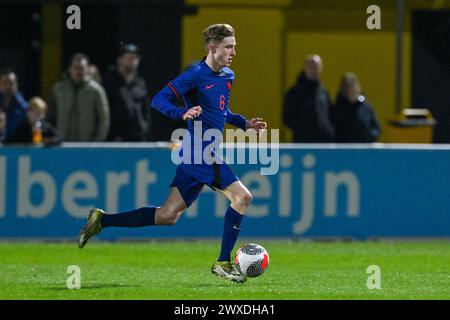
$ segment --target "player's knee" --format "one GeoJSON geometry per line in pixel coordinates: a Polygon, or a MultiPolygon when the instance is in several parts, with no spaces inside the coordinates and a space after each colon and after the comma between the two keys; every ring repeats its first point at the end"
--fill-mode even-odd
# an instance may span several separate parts
{"type": "Polygon", "coordinates": [[[251,203],[253,199],[253,196],[248,192],[243,192],[237,196],[237,206],[241,208],[246,209],[251,203]]]}
{"type": "Polygon", "coordinates": [[[169,215],[165,215],[167,216],[162,216],[159,221],[161,225],[173,225],[177,223],[178,217],[169,215]]]}
{"type": "Polygon", "coordinates": [[[161,212],[161,213],[158,217],[158,224],[163,225],[172,225],[176,224],[181,213],[176,210],[168,208],[168,209],[165,210],[161,212]]]}
{"type": "Polygon", "coordinates": [[[247,192],[244,196],[243,198],[243,202],[247,207],[252,203],[253,199],[253,197],[251,193],[247,192]]]}
{"type": "Polygon", "coordinates": [[[165,221],[165,225],[175,225],[178,220],[178,216],[176,215],[171,215],[173,216],[168,216],[165,221]]]}

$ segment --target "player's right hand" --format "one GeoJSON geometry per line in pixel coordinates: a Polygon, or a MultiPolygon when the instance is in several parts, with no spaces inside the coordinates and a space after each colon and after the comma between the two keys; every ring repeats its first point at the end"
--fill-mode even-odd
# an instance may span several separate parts
{"type": "Polygon", "coordinates": [[[193,119],[199,116],[202,112],[202,108],[199,106],[194,106],[184,113],[183,118],[184,121],[193,119]]]}

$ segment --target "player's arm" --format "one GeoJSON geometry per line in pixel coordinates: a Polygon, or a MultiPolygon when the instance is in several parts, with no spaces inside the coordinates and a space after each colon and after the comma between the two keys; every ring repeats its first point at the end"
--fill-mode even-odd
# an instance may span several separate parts
{"type": "Polygon", "coordinates": [[[239,128],[243,129],[244,131],[248,128],[246,127],[247,119],[240,114],[232,113],[229,108],[227,111],[226,122],[227,123],[239,128]]]}
{"type": "Polygon", "coordinates": [[[168,117],[175,119],[185,120],[192,119],[198,116],[202,111],[200,106],[196,106],[186,111],[184,108],[177,107],[173,102],[186,93],[196,88],[198,73],[195,68],[190,68],[175,79],[169,82],[159,93],[155,95],[150,104],[154,108],[168,117]]]}
{"type": "Polygon", "coordinates": [[[258,133],[266,128],[267,126],[266,122],[264,122],[262,118],[253,118],[249,120],[246,119],[246,118],[239,114],[233,113],[232,113],[229,108],[228,111],[226,121],[228,123],[244,130],[244,131],[248,129],[253,129],[257,131],[258,133]]]}

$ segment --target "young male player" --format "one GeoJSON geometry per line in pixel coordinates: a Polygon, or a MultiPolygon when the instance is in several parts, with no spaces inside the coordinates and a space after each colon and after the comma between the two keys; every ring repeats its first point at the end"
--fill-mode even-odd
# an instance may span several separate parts
{"type": "MultiPolygon", "coordinates": [[[[236,44],[233,28],[227,24],[216,24],[210,26],[203,31],[205,47],[208,53],[205,59],[191,67],[169,83],[152,99],[151,106],[171,118],[188,121],[188,131],[192,138],[189,140],[183,139],[183,152],[190,151],[194,160],[196,151],[201,153],[210,142],[202,142],[200,151],[194,147],[194,121],[202,125],[202,133],[209,129],[217,129],[222,133],[226,122],[244,130],[251,128],[258,132],[266,128],[266,123],[260,118],[246,119],[241,115],[232,113],[228,106],[230,94],[234,79],[234,73],[229,67],[236,53],[236,44]],[[184,99],[185,109],[177,107],[173,102],[180,97],[184,99]]],[[[246,282],[246,278],[231,264],[231,253],[238,237],[242,218],[252,199],[252,195],[239,179],[223,161],[217,161],[211,164],[202,157],[202,162],[188,161],[184,158],[177,168],[169,196],[161,207],[146,207],[131,211],[114,214],[106,214],[100,209],[93,209],[89,215],[87,224],[82,228],[79,239],[79,247],[82,248],[91,237],[107,227],[137,227],[155,225],[174,225],[183,211],[195,201],[205,184],[214,189],[223,193],[231,202],[225,216],[220,256],[211,268],[213,274],[238,283],[246,282]]]]}

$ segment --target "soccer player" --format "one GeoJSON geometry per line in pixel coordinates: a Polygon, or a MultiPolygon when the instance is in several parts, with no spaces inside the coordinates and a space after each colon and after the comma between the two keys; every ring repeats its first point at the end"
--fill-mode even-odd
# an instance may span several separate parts
{"type": "MultiPolygon", "coordinates": [[[[170,82],[152,99],[151,106],[171,118],[188,121],[188,133],[192,138],[188,140],[183,139],[182,153],[188,149],[195,159],[195,152],[202,152],[207,145],[202,141],[200,150],[196,150],[193,144],[185,141],[194,141],[194,126],[202,125],[202,133],[209,129],[215,129],[223,132],[226,122],[244,130],[253,129],[258,133],[267,127],[260,117],[248,120],[239,114],[232,113],[228,106],[230,94],[234,79],[234,73],[229,67],[236,54],[236,43],[234,30],[229,24],[214,24],[203,30],[204,42],[208,55],[199,63],[194,65],[170,82]],[[180,96],[184,99],[185,108],[179,108],[174,103],[180,96]]],[[[238,237],[243,216],[252,199],[252,195],[239,179],[223,161],[216,161],[211,164],[204,160],[202,155],[202,161],[193,163],[183,158],[182,162],[177,168],[175,177],[171,185],[170,194],[161,207],[145,207],[127,212],[108,214],[97,208],[91,210],[86,225],[82,228],[79,239],[79,247],[82,248],[91,237],[107,227],[137,227],[155,225],[172,225],[176,223],[183,211],[196,200],[204,185],[222,193],[232,202],[225,214],[220,255],[211,268],[213,274],[238,283],[243,283],[247,279],[231,264],[231,253],[238,237]]]]}

